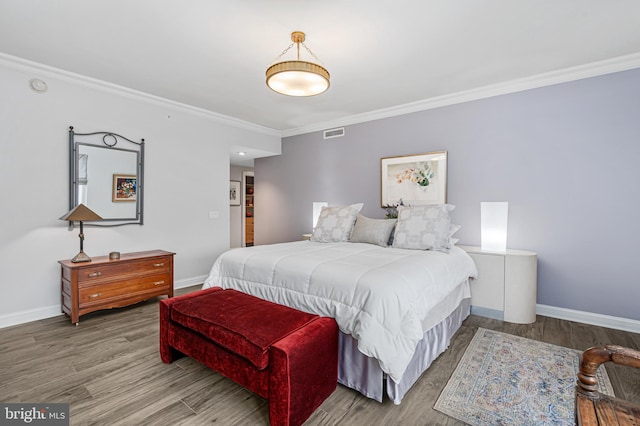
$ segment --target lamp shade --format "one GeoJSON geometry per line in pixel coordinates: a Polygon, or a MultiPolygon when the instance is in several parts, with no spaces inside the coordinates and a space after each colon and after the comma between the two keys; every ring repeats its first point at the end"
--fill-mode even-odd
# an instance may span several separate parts
{"type": "Polygon", "coordinates": [[[84,234],[83,229],[83,221],[102,220],[102,218],[83,204],[79,204],[59,219],[71,222],[78,221],[80,224],[80,231],[79,235],[80,243],[80,251],[70,262],[90,262],[91,258],[83,251],[84,234]]]}
{"type": "Polygon", "coordinates": [[[72,222],[75,221],[83,221],[102,220],[102,217],[97,214],[83,204],[81,203],[60,218],[60,220],[64,220],[72,222]]]}
{"type": "Polygon", "coordinates": [[[507,240],[508,210],[508,202],[481,202],[481,249],[491,251],[506,252],[507,240]]]}
{"type": "Polygon", "coordinates": [[[267,85],[273,90],[279,93],[290,96],[313,96],[321,93],[325,91],[329,88],[330,80],[329,72],[323,67],[317,64],[304,61],[284,61],[276,64],[268,68],[266,73],[267,85]]]}

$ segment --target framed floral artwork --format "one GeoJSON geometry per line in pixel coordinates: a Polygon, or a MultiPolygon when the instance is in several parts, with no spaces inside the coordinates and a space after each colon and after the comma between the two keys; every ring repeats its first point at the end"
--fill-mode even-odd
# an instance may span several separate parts
{"type": "Polygon", "coordinates": [[[230,205],[233,206],[240,206],[241,202],[240,198],[241,196],[241,182],[239,181],[232,181],[234,180],[230,181],[230,205]]]}
{"type": "Polygon", "coordinates": [[[381,158],[381,204],[383,208],[401,205],[416,205],[445,204],[447,200],[446,186],[447,168],[447,151],[439,151],[413,155],[381,158]]]}
{"type": "Polygon", "coordinates": [[[135,202],[137,199],[137,180],[136,175],[113,174],[112,197],[112,202],[135,202]]]}

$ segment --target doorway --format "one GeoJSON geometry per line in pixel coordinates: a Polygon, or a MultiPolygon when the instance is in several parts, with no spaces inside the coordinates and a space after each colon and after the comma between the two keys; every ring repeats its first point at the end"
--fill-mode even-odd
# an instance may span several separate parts
{"type": "Polygon", "coordinates": [[[242,192],[243,196],[242,203],[242,238],[244,247],[250,247],[254,245],[254,198],[255,194],[254,179],[254,171],[242,171],[242,192]]]}

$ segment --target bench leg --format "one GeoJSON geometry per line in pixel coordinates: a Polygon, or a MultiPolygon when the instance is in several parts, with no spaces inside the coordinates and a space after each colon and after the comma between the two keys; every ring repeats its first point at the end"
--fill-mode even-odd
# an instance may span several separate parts
{"type": "Polygon", "coordinates": [[[338,351],[338,327],[332,318],[319,318],[272,345],[270,349],[269,406],[270,424],[280,426],[294,426],[301,425],[337,387],[338,351]]]}

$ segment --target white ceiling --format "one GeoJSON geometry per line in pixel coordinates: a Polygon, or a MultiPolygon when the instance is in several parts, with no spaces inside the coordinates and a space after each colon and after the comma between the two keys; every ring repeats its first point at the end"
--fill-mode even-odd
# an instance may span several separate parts
{"type": "Polygon", "coordinates": [[[640,0],[396,0],[225,0],[0,0],[0,52],[130,88],[287,133],[322,123],[334,123],[346,118],[573,67],[640,53],[640,0]],[[331,88],[324,94],[309,98],[291,98],[271,92],[264,83],[265,70],[290,43],[290,34],[294,29],[307,32],[307,46],[317,55],[331,74],[331,88]]]}

